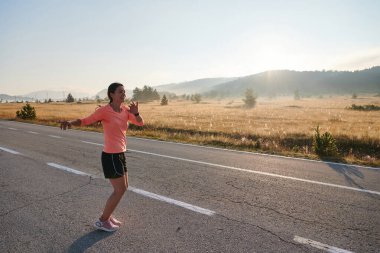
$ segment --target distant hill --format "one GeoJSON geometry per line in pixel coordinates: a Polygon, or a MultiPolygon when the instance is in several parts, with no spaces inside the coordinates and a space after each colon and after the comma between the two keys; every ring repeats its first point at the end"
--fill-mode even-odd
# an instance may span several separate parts
{"type": "Polygon", "coordinates": [[[214,86],[212,89],[203,94],[211,97],[239,97],[243,96],[246,89],[251,88],[256,93],[261,96],[293,95],[296,90],[300,91],[301,96],[313,95],[334,94],[369,93],[380,93],[380,66],[369,69],[351,72],[347,71],[300,71],[280,70],[268,71],[257,74],[239,78],[235,80],[214,86]]]}
{"type": "Polygon", "coordinates": [[[51,99],[56,100],[61,100],[66,99],[68,94],[71,93],[75,99],[82,98],[88,98],[92,97],[89,95],[91,94],[85,93],[66,91],[61,91],[43,90],[39,90],[41,91],[37,91],[26,94],[24,96],[30,97],[34,99],[43,100],[51,98],[51,99]]]}
{"type": "Polygon", "coordinates": [[[0,100],[1,100],[5,102],[6,101],[10,102],[17,101],[33,101],[34,99],[29,97],[21,96],[12,96],[5,94],[0,94],[0,100]]]}
{"type": "Polygon", "coordinates": [[[157,89],[158,92],[167,92],[174,93],[178,95],[187,94],[202,93],[206,92],[210,90],[215,86],[223,83],[232,81],[236,79],[237,78],[206,78],[204,79],[198,79],[196,80],[177,83],[167,84],[155,86],[153,88],[157,89]]]}
{"type": "MultiPolygon", "coordinates": [[[[106,89],[108,88],[104,89],[100,91],[96,94],[95,93],[94,99],[97,96],[99,96],[100,99],[104,99],[108,97],[107,92],[108,89],[106,89]]],[[[133,91],[131,90],[126,90],[126,96],[127,98],[131,98],[133,94],[133,91]]]]}

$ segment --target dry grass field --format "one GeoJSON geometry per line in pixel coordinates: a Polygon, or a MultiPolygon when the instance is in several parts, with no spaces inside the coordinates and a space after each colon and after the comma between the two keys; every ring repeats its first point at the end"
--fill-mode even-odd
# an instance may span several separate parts
{"type": "MultiPolygon", "coordinates": [[[[320,159],[312,151],[312,138],[315,132],[315,128],[319,125],[322,132],[329,131],[336,140],[340,156],[331,159],[349,163],[367,164],[373,166],[380,166],[380,111],[357,111],[348,109],[352,104],[361,105],[373,104],[380,107],[380,98],[372,95],[362,96],[356,99],[349,97],[306,98],[299,100],[294,100],[293,98],[259,99],[255,109],[242,109],[243,103],[241,99],[203,101],[197,105],[190,101],[170,101],[168,106],[160,106],[159,102],[140,104],[140,111],[146,124],[143,128],[137,127],[132,127],[127,135],[141,136],[159,139],[202,144],[236,149],[320,159]]],[[[97,103],[70,104],[62,103],[36,104],[32,103],[37,113],[37,122],[54,126],[59,119],[74,119],[83,117],[93,112],[97,106],[97,103]]],[[[23,103],[14,103],[10,104],[0,104],[0,119],[15,119],[16,111],[22,109],[23,103]]]]}

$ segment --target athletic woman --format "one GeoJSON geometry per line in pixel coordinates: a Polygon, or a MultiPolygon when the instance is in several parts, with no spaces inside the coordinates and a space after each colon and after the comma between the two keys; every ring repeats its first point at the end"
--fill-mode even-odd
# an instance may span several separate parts
{"type": "Polygon", "coordinates": [[[88,117],[71,121],[60,121],[61,125],[61,129],[65,130],[74,126],[82,126],[89,125],[100,120],[103,126],[104,138],[104,147],[101,156],[102,166],[105,178],[108,178],[113,187],[114,191],[108,199],[105,206],[102,214],[98,221],[95,222],[95,228],[110,232],[116,231],[121,224],[112,214],[128,187],[128,177],[125,157],[126,145],[126,132],[128,128],[128,121],[141,127],[144,123],[139,113],[138,106],[138,102],[133,102],[127,107],[123,105],[125,94],[124,86],[119,83],[112,83],[108,88],[107,94],[110,100],[109,104],[101,107],[88,117]]]}

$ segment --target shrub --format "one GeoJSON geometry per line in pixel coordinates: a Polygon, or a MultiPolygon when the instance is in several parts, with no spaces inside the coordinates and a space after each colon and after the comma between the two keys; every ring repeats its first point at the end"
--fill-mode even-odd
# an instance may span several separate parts
{"type": "Polygon", "coordinates": [[[249,108],[253,108],[256,104],[256,102],[257,96],[254,94],[252,89],[247,89],[245,92],[245,99],[243,99],[244,102],[246,107],[249,108]]]}
{"type": "Polygon", "coordinates": [[[168,98],[167,100],[166,95],[163,95],[162,99],[160,104],[163,105],[168,105],[168,98]]]}
{"type": "Polygon", "coordinates": [[[335,140],[331,133],[327,132],[321,135],[319,126],[319,124],[315,130],[315,134],[313,138],[313,148],[316,154],[320,156],[331,157],[337,156],[338,155],[338,151],[335,140]]]}
{"type": "Polygon", "coordinates": [[[29,103],[25,103],[27,104],[21,108],[23,109],[21,111],[17,111],[16,114],[17,117],[23,119],[30,119],[32,120],[36,118],[36,112],[34,107],[32,107],[29,103]]]}
{"type": "Polygon", "coordinates": [[[349,109],[363,111],[375,111],[380,110],[380,106],[372,105],[374,104],[368,105],[364,105],[364,106],[352,104],[352,106],[347,108],[349,109]]]}
{"type": "Polygon", "coordinates": [[[194,94],[192,95],[191,96],[191,101],[194,101],[196,103],[200,103],[200,102],[202,98],[200,94],[194,94]]]}

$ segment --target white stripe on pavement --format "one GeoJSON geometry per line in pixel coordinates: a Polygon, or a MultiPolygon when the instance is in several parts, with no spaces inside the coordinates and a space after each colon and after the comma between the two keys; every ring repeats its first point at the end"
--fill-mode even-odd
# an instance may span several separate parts
{"type": "Polygon", "coordinates": [[[354,252],[350,251],[335,247],[315,241],[305,238],[300,237],[295,235],[294,240],[295,241],[299,243],[308,245],[319,249],[324,250],[330,253],[352,253],[354,252]]]}
{"type": "Polygon", "coordinates": [[[48,135],[49,137],[56,138],[63,138],[60,136],[52,135],[48,135]]]}
{"type": "Polygon", "coordinates": [[[31,131],[27,131],[28,133],[35,134],[39,134],[39,133],[31,131]]]}
{"type": "Polygon", "coordinates": [[[47,163],[47,165],[48,165],[55,168],[63,170],[69,172],[80,175],[89,176],[91,176],[91,174],[84,173],[84,172],[73,169],[65,166],[53,163],[47,163]]]}
{"type": "Polygon", "coordinates": [[[161,201],[176,205],[190,210],[196,212],[210,216],[214,215],[216,213],[215,212],[210,210],[199,207],[180,201],[163,196],[152,193],[139,189],[132,187],[128,187],[131,191],[141,195],[161,201]]]}
{"type": "Polygon", "coordinates": [[[128,149],[128,150],[133,152],[145,154],[162,157],[177,160],[195,163],[211,166],[224,168],[238,171],[263,175],[280,178],[293,180],[298,181],[315,184],[333,187],[339,188],[356,191],[374,194],[380,195],[380,192],[370,190],[362,189],[334,184],[317,181],[298,178],[276,174],[264,172],[245,169],[217,164],[187,159],[164,155],[153,153],[143,151],[128,149]]]}
{"type": "MultiPolygon", "coordinates": [[[[380,192],[352,187],[347,186],[328,183],[317,181],[298,178],[295,177],[285,176],[277,174],[264,172],[245,169],[229,166],[211,163],[194,160],[176,157],[164,155],[142,151],[130,149],[128,149],[128,151],[145,154],[162,157],[177,160],[195,163],[211,166],[224,168],[234,170],[250,173],[258,174],[263,175],[275,177],[287,179],[298,181],[315,184],[338,188],[356,191],[361,192],[369,193],[373,194],[380,195],[380,192]]],[[[101,146],[103,146],[102,144],[84,141],[81,142],[101,146]]]]}
{"type": "Polygon", "coordinates": [[[84,141],[80,141],[84,143],[100,146],[103,146],[103,144],[96,143],[92,142],[84,141]]]}
{"type": "Polygon", "coordinates": [[[14,128],[9,127],[8,128],[8,129],[13,130],[19,130],[14,128]]]}
{"type": "Polygon", "coordinates": [[[0,150],[1,150],[14,154],[22,154],[18,152],[13,150],[1,147],[0,146],[0,150]]]}
{"type": "MultiPolygon", "coordinates": [[[[141,195],[161,201],[176,205],[190,210],[196,212],[210,216],[214,215],[215,213],[216,212],[196,206],[180,201],[173,199],[160,195],[149,192],[136,188],[130,186],[127,188],[131,191],[141,195]]],[[[77,170],[61,165],[53,163],[46,163],[50,166],[69,172],[76,174],[89,176],[93,176],[90,174],[88,174],[81,171],[77,170]]]]}
{"type": "MultiPolygon", "coordinates": [[[[184,145],[197,147],[201,148],[210,149],[221,150],[229,152],[242,153],[252,155],[266,156],[273,157],[288,159],[296,160],[300,160],[308,162],[312,162],[328,164],[332,164],[342,166],[346,166],[351,167],[368,169],[373,170],[380,170],[380,168],[378,167],[372,167],[359,165],[339,163],[333,162],[314,160],[302,158],[293,157],[277,155],[254,152],[235,150],[230,149],[199,145],[195,144],[181,143],[172,141],[168,141],[156,140],[147,138],[130,136],[127,138],[135,139],[139,139],[147,141],[153,141],[173,144],[178,145],[184,145]]],[[[56,129],[58,127],[44,125],[40,124],[20,122],[17,122],[17,124],[33,125],[41,127],[52,128],[56,129]]],[[[96,132],[90,131],[92,132],[77,129],[73,129],[70,131],[76,131],[86,133],[90,133],[100,135],[102,135],[102,133],[96,132]]],[[[5,120],[0,119],[0,122],[5,120]]]]}
{"type": "Polygon", "coordinates": [[[360,165],[348,164],[333,162],[316,160],[306,159],[307,158],[292,157],[280,155],[268,154],[256,152],[248,151],[235,150],[231,149],[215,147],[198,145],[198,144],[181,143],[177,142],[169,141],[158,140],[139,137],[131,136],[130,135],[129,139],[136,139],[146,141],[157,142],[168,143],[177,145],[190,146],[199,148],[208,149],[220,150],[229,152],[240,153],[250,155],[266,156],[280,158],[284,159],[297,160],[316,163],[330,164],[335,165],[349,167],[362,168],[372,170],[380,170],[380,167],[372,167],[360,165]]]}

